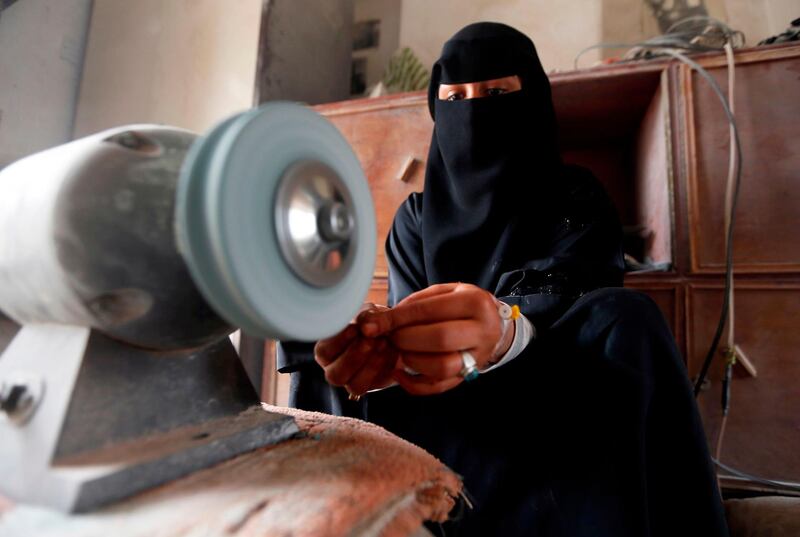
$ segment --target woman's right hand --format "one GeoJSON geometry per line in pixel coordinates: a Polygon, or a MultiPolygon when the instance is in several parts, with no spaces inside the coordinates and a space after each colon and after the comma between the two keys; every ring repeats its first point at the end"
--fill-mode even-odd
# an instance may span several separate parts
{"type": "Polygon", "coordinates": [[[326,380],[332,385],[345,387],[350,394],[360,396],[370,390],[387,387],[394,382],[393,374],[398,358],[398,354],[386,337],[373,338],[364,336],[359,329],[358,323],[361,317],[368,312],[383,311],[390,309],[384,306],[367,303],[362,308],[356,320],[339,333],[316,344],[314,351],[316,361],[324,369],[326,380]]]}

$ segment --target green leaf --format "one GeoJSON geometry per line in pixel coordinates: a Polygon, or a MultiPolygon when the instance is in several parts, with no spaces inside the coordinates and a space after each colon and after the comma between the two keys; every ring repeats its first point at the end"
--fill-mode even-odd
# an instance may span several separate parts
{"type": "Polygon", "coordinates": [[[416,91],[427,88],[430,78],[428,70],[422,64],[410,48],[404,47],[396,52],[390,60],[383,77],[382,81],[388,92],[392,93],[416,91]]]}

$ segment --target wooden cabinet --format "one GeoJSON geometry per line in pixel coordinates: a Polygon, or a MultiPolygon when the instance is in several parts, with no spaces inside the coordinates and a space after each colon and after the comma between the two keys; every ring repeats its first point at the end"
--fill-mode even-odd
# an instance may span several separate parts
{"type": "MultiPolygon", "coordinates": [[[[720,314],[724,270],[723,229],[724,190],[728,166],[728,125],[719,102],[705,80],[677,62],[658,61],[605,67],[550,76],[564,161],[587,165],[602,180],[618,209],[624,226],[640,231],[642,260],[666,265],[666,271],[626,275],[625,285],[645,292],[658,303],[687,361],[690,376],[697,374],[720,314]]],[[[800,193],[800,46],[787,45],[737,51],[735,108],[743,147],[744,167],[737,218],[734,256],[736,275],[736,340],[759,369],[757,379],[737,374],[722,459],[740,469],[771,478],[800,481],[800,325],[800,193]]],[[[421,191],[432,128],[424,92],[395,96],[330,104],[315,107],[338,127],[352,145],[365,170],[374,197],[378,224],[378,257],[369,301],[385,303],[387,284],[383,244],[396,209],[411,191],[421,191]],[[413,167],[404,170],[410,158],[413,167]]],[[[719,428],[721,355],[710,376],[710,387],[698,401],[712,446],[719,428]]],[[[695,58],[727,89],[727,72],[724,55],[709,54],[695,58]]],[[[750,486],[740,481],[725,478],[724,486],[737,488],[750,486]]]]}
{"type": "MultiPolygon", "coordinates": [[[[794,232],[800,225],[800,102],[800,55],[796,47],[756,50],[738,55],[735,73],[735,112],[742,145],[743,159],[740,201],[736,216],[735,262],[737,273],[800,273],[800,234],[794,232]]],[[[686,151],[685,165],[688,206],[689,245],[691,258],[690,272],[700,274],[718,274],[724,272],[724,251],[723,222],[726,179],[728,164],[728,123],[716,96],[708,84],[696,74],[683,67],[680,72],[684,139],[682,143],[686,151]]],[[[722,56],[701,60],[726,94],[728,88],[726,64],[722,56]]]]}
{"type": "MultiPolygon", "coordinates": [[[[750,473],[800,483],[800,358],[796,350],[800,347],[800,281],[769,281],[741,279],[736,284],[736,314],[734,326],[736,341],[757,369],[758,377],[752,378],[742,366],[735,366],[731,403],[721,458],[725,462],[750,473]]],[[[718,281],[692,281],[687,288],[687,343],[690,375],[697,374],[715,331],[723,296],[723,285],[718,281]]],[[[699,402],[709,437],[715,439],[721,423],[720,393],[723,362],[720,358],[710,372],[710,388],[702,394],[699,402]]],[[[729,484],[741,486],[740,482],[729,480],[729,484]]]]}
{"type": "MultiPolygon", "coordinates": [[[[732,401],[720,460],[749,473],[775,479],[800,482],[800,355],[796,351],[800,342],[800,236],[795,232],[800,226],[800,64],[800,45],[745,50],[736,54],[735,83],[735,114],[742,144],[743,163],[741,188],[736,217],[734,245],[735,297],[735,340],[759,372],[755,379],[736,366],[732,389],[732,401]]],[[[723,296],[725,185],[729,158],[728,123],[717,98],[706,81],[683,65],[671,72],[674,132],[676,257],[685,297],[685,351],[690,376],[698,374],[717,324],[723,296]]],[[[700,395],[699,404],[711,446],[715,445],[721,422],[721,392],[722,356],[717,354],[715,367],[710,371],[710,387],[700,395]]],[[[724,55],[708,55],[698,59],[727,93],[727,70],[724,55]]],[[[759,488],[740,479],[725,477],[722,485],[733,488],[759,488]]]]}

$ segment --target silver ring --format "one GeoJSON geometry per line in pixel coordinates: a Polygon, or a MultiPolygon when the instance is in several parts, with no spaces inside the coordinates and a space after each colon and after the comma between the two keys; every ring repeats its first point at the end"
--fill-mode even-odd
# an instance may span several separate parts
{"type": "Polygon", "coordinates": [[[477,363],[473,355],[467,351],[460,351],[463,366],[459,373],[460,376],[467,382],[474,380],[478,377],[480,373],[477,367],[477,363]]]}

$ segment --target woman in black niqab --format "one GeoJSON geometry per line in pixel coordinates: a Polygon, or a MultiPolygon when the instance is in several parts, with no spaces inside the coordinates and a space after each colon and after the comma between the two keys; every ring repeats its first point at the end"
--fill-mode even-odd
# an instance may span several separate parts
{"type": "Polygon", "coordinates": [[[390,307],[435,284],[457,282],[471,283],[509,304],[517,304],[538,334],[513,361],[441,393],[420,397],[396,387],[368,394],[358,404],[347,400],[347,391],[328,385],[312,357],[282,353],[283,371],[295,371],[290,402],[295,406],[360,417],[376,423],[430,451],[462,476],[473,507],[464,509],[447,525],[430,529],[449,535],[626,536],[727,535],[704,435],[684,367],[673,338],[657,306],[645,295],[621,288],[623,269],[620,223],[604,190],[588,170],[562,164],[557,148],[555,119],[548,81],[530,39],[503,24],[481,23],[466,27],[447,42],[433,70],[428,102],[435,123],[423,194],[412,194],[398,210],[386,243],[390,307]],[[518,75],[522,89],[500,95],[452,101],[439,98],[440,85],[482,81],[518,75]]]}
{"type": "Polygon", "coordinates": [[[467,26],[445,44],[441,57],[433,67],[428,96],[429,108],[435,123],[429,154],[421,222],[425,267],[428,283],[465,281],[491,290],[502,270],[501,264],[510,252],[520,248],[520,235],[529,233],[548,209],[548,192],[563,169],[556,144],[556,127],[549,83],[531,41],[521,33],[500,24],[482,23],[467,26]],[[440,84],[456,84],[498,79],[514,75],[520,78],[521,90],[492,97],[449,101],[437,98],[440,84]]]}

